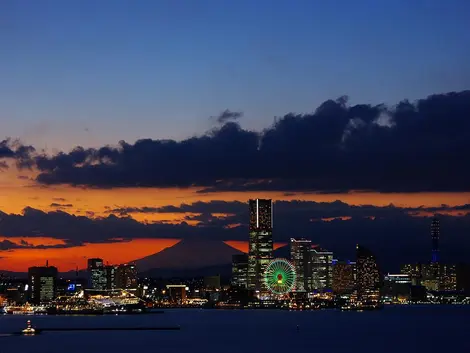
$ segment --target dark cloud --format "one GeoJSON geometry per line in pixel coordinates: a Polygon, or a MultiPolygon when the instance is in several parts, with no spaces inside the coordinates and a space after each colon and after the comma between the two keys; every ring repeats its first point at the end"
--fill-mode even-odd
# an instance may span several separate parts
{"type": "Polygon", "coordinates": [[[72,244],[65,244],[43,245],[35,245],[31,244],[24,240],[21,240],[19,243],[13,242],[7,239],[0,241],[0,250],[5,251],[19,249],[37,249],[66,248],[71,246],[75,246],[72,244]]]}
{"type": "MultiPolygon", "coordinates": [[[[444,261],[466,261],[470,250],[470,238],[467,233],[470,228],[470,205],[450,206],[403,208],[392,205],[380,207],[370,205],[356,206],[342,202],[280,201],[274,204],[274,241],[286,242],[292,237],[306,237],[333,251],[338,259],[353,258],[356,243],[361,243],[374,250],[386,268],[396,270],[401,263],[428,260],[431,247],[430,234],[430,215],[437,213],[441,221],[441,251],[444,261]],[[415,216],[423,213],[429,216],[415,216]],[[445,215],[450,212],[454,215],[445,215]]],[[[86,242],[102,243],[107,242],[115,242],[118,237],[125,241],[134,238],[171,238],[206,241],[211,240],[248,240],[248,228],[247,221],[249,217],[247,204],[240,202],[211,201],[155,208],[149,207],[138,208],[122,207],[106,210],[120,215],[110,214],[106,217],[95,217],[75,216],[62,211],[43,212],[32,208],[26,208],[21,215],[8,215],[0,212],[0,234],[7,237],[41,237],[48,236],[64,240],[66,244],[61,247],[80,245],[86,242]],[[134,212],[181,213],[181,221],[176,224],[162,222],[150,223],[139,223],[128,215],[134,212]]],[[[3,244],[7,248],[19,245],[3,244]]],[[[25,247],[29,244],[19,244],[25,247]]]]}
{"type": "Polygon", "coordinates": [[[243,113],[241,112],[235,111],[231,111],[228,109],[226,109],[217,116],[211,118],[215,118],[215,119],[217,122],[222,124],[228,122],[226,121],[236,120],[240,119],[243,115],[243,113]]]}
{"type": "Polygon", "coordinates": [[[55,197],[51,199],[54,201],[59,202],[63,202],[67,201],[67,199],[60,197],[55,197]]]}
{"type": "Polygon", "coordinates": [[[69,208],[73,207],[73,204],[64,204],[56,203],[52,203],[51,202],[50,207],[59,208],[69,208]]]}
{"type": "MultiPolygon", "coordinates": [[[[403,101],[393,108],[382,105],[348,105],[347,97],[323,102],[314,113],[304,115],[288,114],[261,133],[243,130],[236,122],[229,122],[201,137],[195,137],[178,142],[170,140],[139,140],[134,145],[121,141],[117,147],[106,146],[98,149],[78,147],[68,153],[60,153],[54,156],[39,155],[34,158],[40,173],[36,180],[43,184],[67,184],[101,188],[112,187],[179,187],[200,186],[207,192],[230,190],[252,191],[259,190],[281,190],[286,192],[311,191],[332,192],[354,190],[364,190],[388,192],[435,191],[470,191],[470,164],[466,162],[470,153],[470,91],[463,92],[434,95],[413,103],[403,101]]],[[[228,111],[224,116],[234,115],[228,111]]]]}
{"type": "Polygon", "coordinates": [[[0,141],[0,169],[4,169],[8,168],[8,164],[6,163],[5,159],[14,160],[18,168],[23,169],[28,169],[34,166],[35,162],[34,158],[35,148],[31,146],[24,145],[18,140],[13,140],[9,138],[4,140],[0,141]]]}

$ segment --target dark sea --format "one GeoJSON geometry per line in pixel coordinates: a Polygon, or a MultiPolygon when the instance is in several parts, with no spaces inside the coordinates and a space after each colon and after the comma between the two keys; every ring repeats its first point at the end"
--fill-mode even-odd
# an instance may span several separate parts
{"type": "Polygon", "coordinates": [[[358,353],[376,353],[459,352],[470,353],[470,306],[401,306],[387,307],[383,311],[369,312],[343,312],[334,310],[299,312],[268,310],[213,310],[191,309],[166,310],[164,314],[124,316],[0,316],[0,353],[76,353],[106,353],[173,352],[190,353],[207,352],[242,353],[285,352],[358,353]],[[31,319],[34,327],[106,327],[181,326],[181,331],[121,331],[47,332],[31,337],[2,335],[11,332],[20,331],[25,325],[27,319],[31,319]]]}

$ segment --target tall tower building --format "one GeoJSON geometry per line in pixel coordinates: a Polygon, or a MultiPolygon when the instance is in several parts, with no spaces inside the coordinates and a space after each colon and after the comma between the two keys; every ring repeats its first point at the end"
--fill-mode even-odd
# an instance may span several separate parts
{"type": "Polygon", "coordinates": [[[356,248],[356,287],[358,300],[365,305],[378,305],[380,297],[379,291],[380,287],[380,273],[376,258],[372,252],[364,247],[357,245],[356,248]]]}
{"type": "Polygon", "coordinates": [[[48,302],[54,299],[56,295],[57,289],[57,277],[58,271],[56,267],[50,266],[44,267],[32,267],[28,269],[28,282],[29,298],[31,303],[38,304],[48,302]]]}
{"type": "Polygon", "coordinates": [[[89,279],[89,284],[92,289],[103,290],[107,288],[107,279],[106,270],[102,259],[98,258],[89,258],[88,261],[88,265],[87,267],[89,279]]]}
{"type": "Polygon", "coordinates": [[[333,252],[323,249],[319,247],[312,247],[310,251],[310,261],[311,271],[308,280],[307,290],[323,291],[332,288],[333,267],[333,252]]]}
{"type": "Polygon", "coordinates": [[[131,263],[132,264],[122,264],[118,266],[115,275],[116,287],[120,289],[136,289],[138,286],[138,282],[137,269],[135,264],[131,263]]]}
{"type": "Polygon", "coordinates": [[[432,249],[432,260],[431,262],[435,264],[439,263],[439,247],[440,227],[440,223],[438,219],[434,217],[431,223],[431,229],[432,249]]]}
{"type": "Polygon", "coordinates": [[[333,262],[332,279],[332,289],[335,294],[351,294],[354,290],[355,281],[356,273],[355,274],[356,267],[355,269],[356,263],[348,261],[344,262],[337,262],[337,261],[333,262]]]}
{"type": "Polygon", "coordinates": [[[268,199],[256,199],[254,200],[249,200],[249,209],[250,213],[249,228],[249,242],[248,265],[248,289],[258,290],[262,293],[266,292],[266,285],[263,278],[266,267],[273,258],[273,242],[272,238],[273,220],[272,214],[273,210],[272,204],[272,200],[268,199]]]}
{"type": "Polygon", "coordinates": [[[248,255],[244,254],[237,254],[232,256],[232,278],[231,282],[233,286],[237,287],[246,288],[247,286],[247,277],[248,259],[248,255]]]}
{"type": "Polygon", "coordinates": [[[296,273],[296,280],[295,291],[306,291],[308,288],[308,284],[311,272],[311,258],[310,253],[312,245],[311,240],[303,239],[305,238],[300,239],[290,238],[290,253],[291,261],[294,266],[296,273]]]}

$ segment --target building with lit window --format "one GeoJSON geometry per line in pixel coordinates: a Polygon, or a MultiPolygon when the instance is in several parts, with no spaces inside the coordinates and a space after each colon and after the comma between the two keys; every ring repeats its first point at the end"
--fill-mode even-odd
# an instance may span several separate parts
{"type": "Polygon", "coordinates": [[[363,246],[357,245],[356,248],[356,285],[357,299],[362,305],[371,306],[378,306],[380,299],[380,273],[378,264],[375,255],[369,250],[363,246]]]}
{"type": "Polygon", "coordinates": [[[413,286],[416,286],[421,285],[422,275],[422,265],[418,263],[419,264],[406,264],[401,267],[401,274],[405,274],[409,276],[411,280],[413,286]]]}
{"type": "Polygon", "coordinates": [[[313,246],[310,250],[310,260],[311,271],[307,279],[307,291],[323,291],[332,289],[333,265],[333,252],[327,250],[319,247],[313,246]]]}
{"type": "Polygon", "coordinates": [[[412,281],[410,276],[406,274],[387,274],[384,278],[382,289],[382,295],[384,299],[393,302],[401,302],[409,300],[411,296],[411,291],[412,281]]]}
{"type": "Polygon", "coordinates": [[[58,272],[56,267],[50,266],[44,267],[32,267],[28,269],[28,281],[29,301],[34,304],[38,304],[52,301],[56,297],[57,287],[57,276],[58,272]]]}
{"type": "Polygon", "coordinates": [[[291,238],[290,241],[290,252],[291,262],[295,268],[296,276],[296,280],[295,291],[299,292],[306,291],[309,287],[309,280],[311,277],[312,266],[311,265],[311,252],[312,244],[311,240],[308,240],[303,238],[299,239],[291,238]]]}
{"type": "Polygon", "coordinates": [[[341,262],[337,261],[333,261],[332,272],[332,289],[335,294],[350,294],[354,292],[355,286],[355,267],[356,263],[349,261],[341,262]]]}
{"type": "Polygon", "coordinates": [[[138,286],[138,282],[137,269],[135,264],[122,264],[117,267],[115,274],[115,278],[116,288],[121,289],[136,289],[138,286]]]}
{"type": "Polygon", "coordinates": [[[116,289],[117,287],[116,278],[116,274],[118,270],[118,266],[113,265],[109,265],[105,267],[106,277],[106,289],[110,290],[112,289],[116,289]]]}
{"type": "Polygon", "coordinates": [[[232,278],[231,283],[233,287],[247,288],[248,261],[248,255],[244,254],[237,254],[232,256],[232,278]]]}
{"type": "Polygon", "coordinates": [[[183,284],[177,285],[179,284],[175,284],[171,285],[166,285],[167,294],[171,303],[178,304],[182,304],[186,302],[187,295],[186,297],[187,286],[183,284]]]}
{"type": "Polygon", "coordinates": [[[107,287],[107,281],[106,270],[104,264],[103,259],[99,258],[88,258],[88,264],[87,268],[89,280],[89,285],[92,289],[99,290],[105,290],[107,287]]]}
{"type": "Polygon", "coordinates": [[[262,294],[268,292],[264,280],[264,273],[269,263],[273,258],[273,242],[272,238],[273,222],[273,209],[272,200],[268,199],[257,199],[253,200],[249,200],[249,211],[250,215],[249,224],[249,241],[248,264],[248,288],[258,291],[262,294]]]}

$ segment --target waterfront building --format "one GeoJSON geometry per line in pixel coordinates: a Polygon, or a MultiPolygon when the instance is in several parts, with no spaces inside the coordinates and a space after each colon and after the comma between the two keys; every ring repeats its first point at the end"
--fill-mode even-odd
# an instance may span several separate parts
{"type": "Polygon", "coordinates": [[[333,252],[327,250],[316,246],[310,249],[310,260],[311,271],[308,275],[307,280],[307,291],[321,291],[330,290],[332,287],[332,276],[333,266],[333,252]]]}
{"type": "Polygon", "coordinates": [[[332,289],[335,294],[349,294],[353,293],[355,286],[355,267],[356,263],[349,261],[341,262],[337,261],[333,261],[332,272],[332,289]]]}
{"type": "Polygon", "coordinates": [[[272,200],[268,199],[255,199],[249,201],[249,212],[250,216],[249,223],[249,241],[248,264],[248,288],[257,291],[261,294],[267,293],[267,288],[264,279],[264,273],[268,265],[273,258],[273,242],[272,238],[273,222],[273,209],[272,200]]]}
{"type": "Polygon", "coordinates": [[[237,254],[232,256],[232,278],[231,282],[232,286],[236,287],[247,288],[248,261],[248,254],[237,254]]]}
{"type": "Polygon", "coordinates": [[[118,266],[115,275],[116,288],[121,289],[137,289],[138,285],[137,269],[135,264],[131,263],[132,264],[122,264],[118,266]]]}
{"type": "Polygon", "coordinates": [[[109,265],[105,267],[106,277],[106,289],[111,290],[112,290],[117,288],[116,278],[116,274],[118,270],[118,266],[113,265],[109,265]]]}
{"type": "Polygon", "coordinates": [[[181,304],[185,303],[186,299],[186,292],[188,288],[185,284],[169,284],[171,285],[166,285],[167,294],[171,303],[177,304],[181,304]]]}
{"type": "Polygon", "coordinates": [[[377,306],[380,300],[380,273],[378,264],[375,255],[368,249],[362,246],[358,245],[356,247],[356,284],[357,300],[364,305],[377,306]]]}
{"type": "Polygon", "coordinates": [[[405,274],[409,276],[411,280],[413,286],[416,286],[421,285],[422,273],[422,268],[421,264],[417,263],[419,264],[408,264],[402,265],[401,270],[401,274],[405,274]]]}
{"type": "Polygon", "coordinates": [[[296,278],[295,291],[300,292],[306,291],[309,287],[309,280],[311,277],[312,268],[311,263],[311,252],[312,244],[311,240],[308,240],[303,238],[299,239],[291,238],[290,241],[290,252],[291,262],[295,269],[296,274],[296,278]]]}
{"type": "Polygon", "coordinates": [[[411,277],[407,274],[392,274],[388,273],[384,278],[384,282],[382,288],[382,296],[386,299],[393,301],[398,301],[400,302],[409,300],[411,295],[411,290],[412,282],[411,277]]]}
{"type": "Polygon", "coordinates": [[[58,272],[56,267],[50,266],[46,266],[44,267],[32,267],[28,269],[28,290],[29,298],[30,302],[34,304],[38,304],[51,301],[56,297],[57,287],[57,276],[58,272]]]}
{"type": "Polygon", "coordinates": [[[89,258],[88,261],[88,266],[87,266],[89,281],[89,285],[92,289],[99,290],[105,290],[107,283],[106,270],[104,264],[103,259],[99,258],[89,258]]]}

